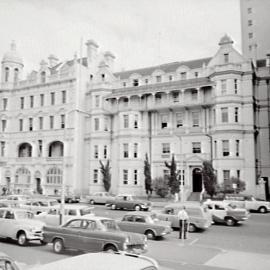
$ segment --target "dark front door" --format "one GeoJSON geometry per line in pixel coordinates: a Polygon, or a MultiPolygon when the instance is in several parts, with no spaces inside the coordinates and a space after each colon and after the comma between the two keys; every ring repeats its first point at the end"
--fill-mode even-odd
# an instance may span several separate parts
{"type": "Polygon", "coordinates": [[[195,168],[193,171],[192,175],[193,177],[193,192],[201,192],[202,190],[202,174],[200,169],[199,168],[195,168]]]}

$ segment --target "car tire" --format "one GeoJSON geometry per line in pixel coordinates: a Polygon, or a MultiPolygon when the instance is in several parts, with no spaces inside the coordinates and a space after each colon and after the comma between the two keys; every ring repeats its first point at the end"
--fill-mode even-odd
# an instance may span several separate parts
{"type": "Polygon", "coordinates": [[[262,206],[258,209],[259,214],[260,213],[266,213],[267,211],[266,207],[262,206]]]}
{"type": "Polygon", "coordinates": [[[23,246],[25,246],[26,245],[28,241],[25,233],[24,232],[20,232],[18,235],[17,240],[18,245],[23,246]]]}
{"type": "Polygon", "coordinates": [[[112,204],[111,207],[112,210],[116,210],[116,205],[114,204],[112,204]]]}
{"type": "Polygon", "coordinates": [[[117,248],[113,245],[110,244],[110,245],[105,246],[104,251],[109,253],[113,253],[117,252],[117,248]]]}
{"type": "Polygon", "coordinates": [[[188,232],[191,232],[189,233],[195,232],[197,228],[196,227],[194,224],[190,223],[188,227],[188,232]]]}
{"type": "Polygon", "coordinates": [[[155,233],[151,230],[147,230],[145,233],[145,234],[147,238],[147,239],[154,240],[156,238],[155,233]]]}
{"type": "Polygon", "coordinates": [[[237,223],[236,222],[233,218],[229,217],[225,219],[226,225],[229,226],[233,226],[237,223]]]}
{"type": "Polygon", "coordinates": [[[141,210],[141,206],[139,205],[135,205],[134,210],[136,211],[140,211],[141,210]]]}
{"type": "Polygon", "coordinates": [[[59,253],[58,254],[63,252],[64,248],[63,240],[61,239],[55,239],[53,242],[53,250],[55,253],[59,253]]]}
{"type": "Polygon", "coordinates": [[[95,201],[94,200],[90,200],[90,204],[93,205],[95,204],[95,201]]]}

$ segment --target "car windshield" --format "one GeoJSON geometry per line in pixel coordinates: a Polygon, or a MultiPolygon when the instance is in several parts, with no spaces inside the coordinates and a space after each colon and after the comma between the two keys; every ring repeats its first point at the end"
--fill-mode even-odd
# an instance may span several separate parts
{"type": "Polygon", "coordinates": [[[85,215],[90,214],[92,213],[92,209],[90,208],[84,208],[80,210],[81,216],[85,215]]]}
{"type": "Polygon", "coordinates": [[[17,211],[16,214],[16,218],[19,219],[32,219],[34,218],[34,214],[30,212],[21,211],[17,211]]]}
{"type": "Polygon", "coordinates": [[[105,220],[101,220],[102,225],[103,225],[106,230],[111,231],[120,230],[117,224],[114,220],[104,219],[105,220]]]}

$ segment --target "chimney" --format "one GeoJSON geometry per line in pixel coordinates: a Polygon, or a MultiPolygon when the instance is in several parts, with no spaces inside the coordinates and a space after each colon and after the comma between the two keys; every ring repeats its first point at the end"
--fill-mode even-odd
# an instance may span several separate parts
{"type": "Polygon", "coordinates": [[[89,40],[86,42],[87,50],[87,57],[88,67],[89,65],[89,64],[94,62],[97,56],[97,50],[99,46],[97,44],[94,40],[89,40]]]}
{"type": "Polygon", "coordinates": [[[56,66],[59,60],[57,57],[52,54],[51,55],[50,54],[48,58],[49,62],[49,67],[53,67],[56,66]]]}
{"type": "Polygon", "coordinates": [[[110,51],[106,51],[104,54],[104,57],[107,64],[110,68],[113,72],[114,66],[114,61],[115,57],[110,51]]]}

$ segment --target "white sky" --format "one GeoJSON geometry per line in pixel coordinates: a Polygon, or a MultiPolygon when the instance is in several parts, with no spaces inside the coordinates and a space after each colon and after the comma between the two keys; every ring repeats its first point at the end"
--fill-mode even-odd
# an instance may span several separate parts
{"type": "Polygon", "coordinates": [[[1,60],[4,53],[9,50],[11,40],[15,40],[19,51],[24,60],[25,69],[28,73],[31,69],[38,69],[40,61],[47,58],[51,53],[57,56],[60,60],[72,59],[75,52],[80,53],[80,40],[83,39],[83,55],[87,54],[85,44],[87,39],[94,39],[98,44],[101,51],[111,51],[116,57],[115,70],[119,71],[177,61],[213,56],[217,50],[220,38],[226,33],[233,38],[235,47],[240,51],[241,45],[239,0],[0,0],[0,54],[1,60]]]}

